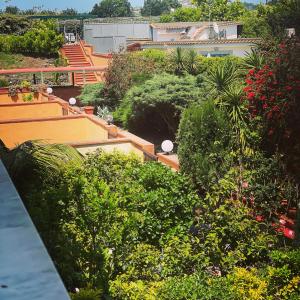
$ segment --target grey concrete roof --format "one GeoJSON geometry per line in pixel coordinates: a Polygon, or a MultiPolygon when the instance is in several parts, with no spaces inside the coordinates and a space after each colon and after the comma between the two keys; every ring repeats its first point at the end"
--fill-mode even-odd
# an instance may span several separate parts
{"type": "Polygon", "coordinates": [[[0,162],[0,300],[68,300],[70,299],[64,286],[49,256],[43,243],[26,210],[21,199],[16,190],[1,161],[0,162]]]}

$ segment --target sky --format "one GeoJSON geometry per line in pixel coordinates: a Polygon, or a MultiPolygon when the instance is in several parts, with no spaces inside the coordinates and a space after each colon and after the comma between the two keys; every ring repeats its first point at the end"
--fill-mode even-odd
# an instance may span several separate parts
{"type": "MultiPolygon", "coordinates": [[[[90,12],[94,4],[100,2],[100,0],[11,0],[8,2],[4,0],[0,0],[0,9],[6,8],[6,5],[11,5],[16,6],[22,9],[27,9],[31,8],[35,6],[43,6],[44,9],[60,9],[58,10],[69,8],[73,8],[81,12],[90,12]]],[[[144,0],[129,0],[133,6],[143,6],[144,0]]],[[[256,3],[261,1],[259,0],[245,0],[245,2],[251,2],[256,3]]]]}
{"type": "MultiPolygon", "coordinates": [[[[99,3],[101,1],[99,0],[44,0],[12,0],[6,3],[6,1],[4,0],[0,0],[0,9],[4,9],[7,5],[16,6],[22,9],[27,9],[31,8],[35,6],[43,6],[44,9],[54,9],[56,8],[60,10],[63,9],[69,8],[73,8],[79,11],[80,12],[86,12],[91,11],[91,10],[95,3],[99,3]]],[[[131,2],[132,6],[142,6],[144,2],[144,0],[128,0],[131,2]]]]}

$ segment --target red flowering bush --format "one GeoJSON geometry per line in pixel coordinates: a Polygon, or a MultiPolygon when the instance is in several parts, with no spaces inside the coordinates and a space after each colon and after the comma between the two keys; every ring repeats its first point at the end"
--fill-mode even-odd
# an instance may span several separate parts
{"type": "Polygon", "coordinates": [[[263,120],[266,134],[278,145],[287,139],[291,138],[293,134],[300,132],[300,75],[299,77],[300,68],[299,59],[300,49],[299,41],[293,38],[283,42],[279,45],[275,54],[268,59],[268,63],[260,69],[250,69],[246,77],[246,86],[244,90],[246,93],[246,99],[248,103],[248,107],[252,117],[260,116],[263,120]]]}

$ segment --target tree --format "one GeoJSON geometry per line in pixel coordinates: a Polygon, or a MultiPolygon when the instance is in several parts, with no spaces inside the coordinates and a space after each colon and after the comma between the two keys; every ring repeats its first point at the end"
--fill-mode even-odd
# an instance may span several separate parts
{"type": "Polygon", "coordinates": [[[268,22],[272,29],[274,35],[282,34],[283,30],[287,28],[295,28],[297,35],[300,35],[300,21],[299,23],[300,15],[300,0],[287,0],[285,1],[276,1],[270,4],[270,9],[267,14],[267,18],[268,22]]]}
{"type": "Polygon", "coordinates": [[[180,7],[175,10],[175,11],[171,13],[166,15],[162,15],[160,19],[161,22],[195,22],[200,21],[201,17],[201,11],[199,8],[185,7],[180,7]]]}
{"type": "MultiPolygon", "coordinates": [[[[201,19],[206,21],[210,19],[214,21],[221,21],[238,20],[246,11],[245,6],[238,0],[233,1],[225,0],[214,0],[216,1],[208,0],[196,0],[195,2],[197,3],[201,13],[201,19]]],[[[192,13],[191,17],[194,18],[194,16],[192,13]]],[[[188,20],[191,21],[193,20],[188,20]]]]}
{"type": "Polygon", "coordinates": [[[178,134],[178,153],[182,172],[189,175],[200,191],[204,191],[208,190],[211,184],[217,182],[223,175],[222,167],[225,157],[230,145],[230,141],[231,131],[228,119],[224,112],[218,109],[210,99],[202,102],[200,105],[195,105],[185,110],[181,119],[178,134]]]}
{"type": "Polygon", "coordinates": [[[32,21],[29,20],[29,19],[22,16],[2,15],[0,15],[0,34],[10,34],[19,35],[23,34],[28,30],[29,30],[32,25],[32,21]]]}
{"type": "Polygon", "coordinates": [[[17,6],[8,6],[6,7],[4,12],[8,14],[12,14],[15,15],[19,14],[20,10],[17,6]]]}
{"type": "Polygon", "coordinates": [[[143,8],[141,10],[141,14],[144,16],[158,16],[164,13],[168,13],[173,8],[177,8],[181,6],[178,1],[179,0],[145,0],[143,8]]]}
{"type": "Polygon", "coordinates": [[[241,21],[243,25],[242,36],[243,37],[268,37],[271,33],[271,28],[267,20],[267,15],[270,8],[269,6],[259,4],[255,10],[248,11],[242,16],[241,17],[241,21]]]}
{"type": "Polygon", "coordinates": [[[129,1],[127,0],[104,0],[99,3],[100,4],[95,4],[91,12],[91,14],[96,15],[99,17],[103,18],[110,17],[129,17],[133,15],[133,13],[131,5],[129,1]]]}
{"type": "Polygon", "coordinates": [[[130,53],[113,54],[113,58],[110,62],[107,70],[105,73],[105,84],[103,92],[106,100],[106,104],[111,108],[117,107],[120,101],[124,96],[128,89],[135,85],[140,85],[157,73],[163,72],[166,64],[166,52],[161,50],[153,49],[152,49],[130,53]]]}
{"type": "Polygon", "coordinates": [[[74,16],[78,14],[78,11],[72,8],[68,8],[66,9],[61,11],[62,16],[63,15],[74,16]]]}

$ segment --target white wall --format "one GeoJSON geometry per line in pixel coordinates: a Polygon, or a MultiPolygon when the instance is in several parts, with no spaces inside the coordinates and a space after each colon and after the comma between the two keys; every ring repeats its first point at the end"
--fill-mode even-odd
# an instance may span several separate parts
{"type": "MultiPolygon", "coordinates": [[[[165,41],[180,40],[182,35],[179,33],[184,30],[184,28],[178,30],[178,32],[171,32],[171,30],[155,28],[153,30],[154,34],[153,37],[153,41],[165,41]]],[[[227,39],[236,39],[237,37],[237,25],[227,25],[225,26],[219,26],[219,31],[223,30],[224,28],[226,31],[226,35],[227,39]]],[[[204,30],[197,35],[196,40],[205,40],[209,39],[209,34],[210,30],[209,28],[205,28],[204,30]]],[[[188,36],[193,36],[194,33],[201,27],[197,26],[198,27],[194,26],[189,30],[188,36]]]]}
{"type": "MultiPolygon", "coordinates": [[[[124,36],[127,38],[137,38],[135,39],[144,38],[150,38],[150,28],[149,24],[145,23],[97,23],[93,24],[84,24],[84,35],[89,34],[87,30],[92,30],[92,36],[96,38],[96,37],[111,36],[124,36]]],[[[85,40],[87,38],[84,36],[85,40]]]]}

